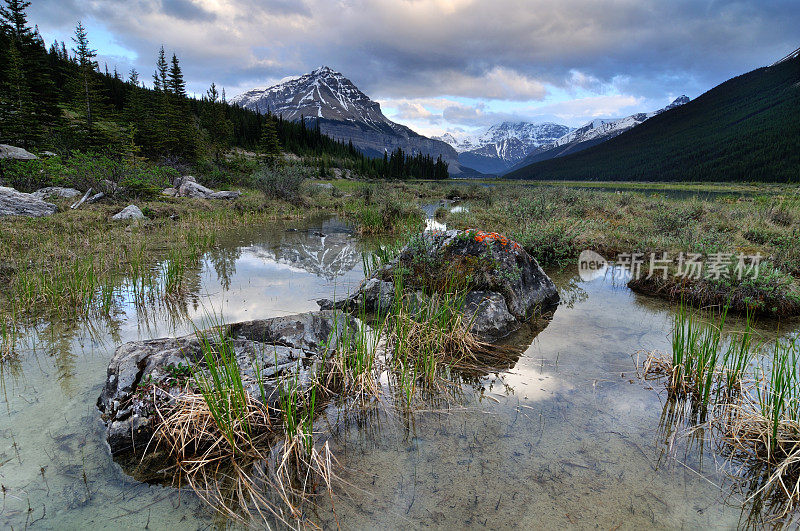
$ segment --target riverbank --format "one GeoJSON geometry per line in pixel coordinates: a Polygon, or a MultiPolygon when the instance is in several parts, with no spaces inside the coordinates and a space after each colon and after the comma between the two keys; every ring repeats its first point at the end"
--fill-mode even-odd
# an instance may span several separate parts
{"type": "MultiPolygon", "coordinates": [[[[553,184],[500,183],[489,188],[474,182],[451,182],[326,180],[298,177],[296,168],[287,168],[291,175],[277,187],[237,188],[244,194],[232,202],[158,196],[136,202],[148,219],[129,224],[109,220],[129,202],[115,199],[70,211],[67,200],[62,200],[55,215],[37,219],[2,218],[4,238],[0,242],[0,298],[6,302],[13,320],[43,312],[83,315],[108,309],[108,293],[127,278],[157,287],[166,298],[186,290],[182,272],[215,244],[215,234],[232,227],[299,219],[322,213],[336,214],[352,223],[356,231],[366,235],[401,234],[421,230],[424,215],[419,205],[452,198],[468,202],[469,208],[437,213],[439,220],[454,228],[473,227],[505,234],[519,242],[542,266],[552,268],[572,265],[583,249],[592,249],[611,261],[621,254],[641,253],[644,257],[696,253],[706,258],[716,254],[759,256],[758,275],[738,283],[731,268],[726,278],[675,279],[677,263],[672,260],[669,280],[644,275],[630,284],[634,290],[673,300],[683,299],[701,305],[731,305],[734,310],[776,315],[800,314],[800,201],[797,188],[784,185],[766,186],[759,195],[748,185],[731,184],[701,185],[716,194],[708,197],[679,197],[628,190],[617,194],[601,191],[553,184]],[[158,281],[158,267],[167,269],[158,281]]],[[[693,184],[677,183],[678,190],[694,190],[693,184]]]]}
{"type": "MultiPolygon", "coordinates": [[[[544,267],[556,267],[575,262],[582,250],[593,250],[611,261],[624,256],[640,255],[643,260],[641,277],[632,285],[641,291],[672,299],[686,298],[703,305],[724,305],[733,297],[735,310],[751,310],[772,315],[795,315],[800,313],[800,194],[797,187],[781,186],[767,187],[763,194],[734,197],[723,194],[702,198],[632,192],[614,193],[558,186],[528,187],[516,184],[502,184],[471,194],[470,208],[443,212],[440,221],[456,227],[478,227],[504,233],[521,243],[544,267]],[[698,278],[662,281],[658,274],[649,277],[649,257],[668,258],[669,279],[677,278],[680,254],[695,254],[706,263],[698,278]],[[706,276],[712,258],[724,256],[727,262],[720,275],[706,276]],[[740,256],[746,256],[751,275],[738,281],[736,267],[740,256]],[[757,257],[757,268],[752,268],[753,257],[757,257]]],[[[738,185],[719,185],[717,191],[738,189],[738,185]]],[[[476,190],[472,184],[467,190],[476,190]]]]}
{"type": "Polygon", "coordinates": [[[205,252],[214,247],[217,235],[232,228],[301,219],[324,213],[339,215],[348,220],[363,234],[387,234],[421,230],[424,217],[418,204],[433,193],[429,185],[397,182],[381,183],[342,181],[335,186],[326,183],[306,181],[282,197],[254,189],[239,189],[243,194],[236,200],[211,200],[161,196],[134,201],[147,219],[130,221],[114,221],[112,217],[132,200],[110,200],[71,210],[72,199],[50,199],[60,207],[54,215],[39,218],[9,217],[1,219],[3,237],[0,243],[0,299],[6,309],[3,322],[49,314],[82,316],[98,312],[108,313],[115,288],[127,281],[163,298],[179,295],[186,290],[184,274],[205,252]]]}

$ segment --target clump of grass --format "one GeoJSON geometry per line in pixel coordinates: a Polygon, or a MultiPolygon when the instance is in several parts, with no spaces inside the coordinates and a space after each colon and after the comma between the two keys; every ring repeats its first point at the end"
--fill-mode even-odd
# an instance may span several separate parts
{"type": "Polygon", "coordinates": [[[225,327],[217,326],[213,333],[218,336],[213,338],[197,330],[204,363],[203,367],[194,367],[193,372],[194,379],[218,428],[225,437],[234,454],[241,452],[242,444],[251,442],[251,426],[249,421],[250,405],[250,397],[245,389],[235,352],[226,336],[225,327]]]}
{"type": "Polygon", "coordinates": [[[0,364],[11,360],[16,357],[16,346],[18,335],[17,324],[13,318],[8,319],[0,315],[0,364]]]}
{"type": "Polygon", "coordinates": [[[406,293],[403,272],[396,272],[394,279],[395,292],[393,305],[384,320],[391,367],[395,370],[407,401],[413,396],[417,381],[431,387],[445,381],[453,371],[469,371],[480,363],[479,357],[496,354],[499,350],[482,341],[470,332],[472,322],[465,316],[464,307],[467,290],[463,288],[463,279],[452,277],[449,283],[433,293],[418,292],[406,293]]]}
{"type": "Polygon", "coordinates": [[[768,356],[761,358],[769,367],[753,366],[755,360],[765,348],[754,339],[752,316],[748,316],[743,330],[733,335],[725,348],[722,344],[721,337],[725,319],[725,310],[706,323],[681,304],[676,314],[672,337],[672,358],[649,356],[644,365],[645,376],[664,377],[673,402],[686,398],[691,399],[693,411],[701,410],[703,419],[710,413],[708,424],[720,434],[730,456],[744,465],[741,469],[746,476],[750,473],[761,476],[766,469],[766,476],[757,482],[751,498],[759,496],[777,500],[780,516],[787,514],[800,499],[800,342],[798,338],[776,339],[768,356]],[[752,368],[754,377],[749,380],[746,374],[752,368]]]}
{"type": "Polygon", "coordinates": [[[681,303],[675,317],[672,341],[672,373],[670,377],[669,388],[672,393],[679,395],[691,394],[703,408],[708,407],[712,386],[716,383],[717,367],[720,354],[720,345],[727,309],[723,309],[717,319],[710,322],[705,322],[692,316],[685,304],[681,303]]]}
{"type": "Polygon", "coordinates": [[[733,456],[745,465],[745,469],[756,471],[761,475],[766,470],[766,476],[754,491],[751,498],[759,497],[769,499],[778,507],[778,516],[786,516],[800,500],[800,377],[797,372],[800,359],[800,340],[794,339],[774,341],[768,370],[756,369],[755,380],[738,403],[729,404],[725,415],[718,420],[725,442],[731,447],[733,456]]]}
{"type": "Polygon", "coordinates": [[[367,326],[366,304],[361,304],[358,321],[353,322],[349,316],[337,313],[334,328],[335,337],[331,337],[329,341],[335,343],[335,348],[325,362],[324,389],[328,393],[338,389],[348,396],[352,396],[362,400],[379,396],[379,388],[376,375],[377,352],[384,332],[385,321],[379,313],[373,320],[379,325],[375,328],[367,326]],[[345,321],[344,333],[335,332],[339,329],[339,318],[345,321]],[[354,333],[349,332],[349,322],[357,328],[354,333]]]}

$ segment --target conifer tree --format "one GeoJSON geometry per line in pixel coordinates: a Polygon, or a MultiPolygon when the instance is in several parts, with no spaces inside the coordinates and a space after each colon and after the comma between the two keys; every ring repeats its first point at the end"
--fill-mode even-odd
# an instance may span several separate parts
{"type": "Polygon", "coordinates": [[[72,49],[76,55],[79,67],[78,80],[78,97],[85,114],[86,126],[87,130],[91,135],[94,118],[93,113],[95,105],[94,104],[98,98],[95,80],[95,76],[97,68],[97,62],[95,61],[96,51],[90,47],[87,31],[80,21],[78,22],[73,39],[76,47],[72,49]]]}
{"type": "Polygon", "coordinates": [[[156,65],[156,69],[153,75],[153,86],[156,93],[153,103],[153,111],[151,121],[148,128],[151,135],[149,142],[151,149],[155,152],[163,153],[167,149],[169,130],[169,107],[170,103],[167,91],[167,78],[168,66],[163,44],[159,50],[156,65]]]}
{"type": "Polygon", "coordinates": [[[169,77],[167,81],[167,88],[173,95],[182,98],[186,97],[186,92],[185,83],[179,61],[175,53],[173,54],[169,71],[169,77]]]}
{"type": "Polygon", "coordinates": [[[189,158],[193,158],[196,150],[196,138],[193,132],[193,120],[189,119],[189,111],[185,83],[177,55],[173,53],[166,82],[167,100],[168,104],[167,111],[167,150],[174,155],[179,155],[189,158]]]}
{"type": "Polygon", "coordinates": [[[222,154],[229,147],[231,138],[233,131],[233,125],[227,118],[225,114],[225,105],[220,102],[220,95],[215,83],[212,82],[211,87],[207,90],[205,99],[209,104],[204,113],[203,118],[203,125],[209,134],[210,149],[212,156],[216,162],[219,162],[222,154]]]}
{"type": "Polygon", "coordinates": [[[264,158],[264,161],[272,166],[275,166],[281,154],[281,148],[274,120],[271,116],[267,116],[262,124],[262,129],[260,141],[260,148],[264,158]]]}
{"type": "Polygon", "coordinates": [[[27,149],[35,138],[31,138],[35,127],[35,116],[33,110],[33,104],[23,68],[21,56],[14,42],[11,42],[7,52],[7,63],[5,79],[0,92],[0,135],[4,142],[21,145],[27,149]]]}
{"type": "Polygon", "coordinates": [[[6,0],[6,7],[0,6],[0,18],[3,22],[3,29],[10,34],[13,39],[18,43],[28,43],[33,41],[34,33],[32,28],[28,27],[26,10],[30,5],[30,1],[22,0],[6,0]]]}
{"type": "MultiPolygon", "coordinates": [[[[24,92],[28,92],[30,105],[24,105],[26,115],[18,117],[25,122],[25,136],[28,141],[35,141],[42,136],[44,126],[54,124],[60,112],[57,106],[57,92],[48,73],[49,67],[46,47],[37,27],[31,28],[28,24],[26,9],[31,5],[28,0],[5,0],[5,6],[0,6],[0,33],[4,33],[16,50],[16,74],[22,73],[22,81],[27,87],[24,92]]],[[[3,61],[5,68],[0,67],[0,70],[7,70],[0,78],[8,81],[11,73],[11,57],[7,61],[3,61]]],[[[14,82],[20,89],[20,77],[14,82]]]]}

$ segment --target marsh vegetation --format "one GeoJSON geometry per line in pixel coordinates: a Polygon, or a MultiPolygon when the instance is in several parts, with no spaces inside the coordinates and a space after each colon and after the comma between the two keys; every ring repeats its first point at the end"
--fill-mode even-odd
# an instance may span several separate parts
{"type": "MultiPolygon", "coordinates": [[[[740,506],[756,511],[755,523],[778,517],[791,522],[797,486],[796,388],[791,369],[797,362],[793,320],[776,323],[750,313],[700,311],[687,300],[676,312],[656,300],[556,273],[564,304],[532,333],[508,338],[514,349],[491,348],[469,333],[462,312],[469,268],[457,263],[448,271],[418,269],[393,279],[399,292],[422,291],[427,299],[402,296],[374,315],[355,314],[370,327],[339,346],[306,387],[301,379],[288,378],[273,402],[232,365],[225,339],[214,335],[216,321],[198,310],[198,299],[226,300],[224,321],[312,309],[314,297],[344,295],[354,282],[379,270],[424,223],[419,205],[457,197],[470,208],[457,212],[441,208],[440,219],[451,227],[483,227],[512,236],[556,272],[585,247],[609,251],[604,245],[621,236],[641,249],[676,249],[688,242],[760,250],[788,281],[777,288],[791,293],[796,282],[789,239],[799,220],[788,188],[776,189],[774,198],[678,198],[554,187],[536,188],[429,183],[333,181],[331,190],[305,178],[286,199],[249,187],[236,203],[215,204],[200,200],[161,198],[140,203],[150,219],[124,226],[107,220],[123,203],[101,203],[36,221],[2,220],[9,237],[0,244],[5,284],[0,332],[2,365],[15,438],[23,449],[17,462],[13,445],[0,450],[13,460],[0,466],[22,476],[37,462],[31,451],[56,444],[29,431],[16,412],[32,411],[37,399],[53,404],[77,385],[86,387],[69,402],[77,411],[97,396],[96,383],[114,346],[124,341],[205,330],[204,355],[194,366],[174,367],[174,383],[192,389],[160,412],[164,421],[150,449],[158,448],[161,461],[136,462],[134,477],[154,479],[152,466],[169,473],[154,476],[185,495],[186,512],[194,495],[219,512],[218,522],[253,518],[275,524],[364,522],[357,508],[367,500],[387,514],[368,521],[388,521],[397,491],[377,470],[405,475],[400,513],[424,520],[447,495],[472,500],[476,515],[492,513],[497,506],[519,516],[520,504],[466,493],[425,477],[428,471],[443,479],[483,460],[502,473],[504,487],[481,473],[466,488],[487,484],[499,494],[511,479],[521,486],[516,497],[544,511],[565,491],[558,478],[583,481],[601,492],[606,479],[623,473],[622,492],[642,492],[646,485],[627,478],[638,475],[674,496],[654,516],[672,524],[713,518],[735,525],[740,506]],[[659,395],[629,381],[630,353],[650,343],[666,354],[647,371],[664,385],[665,408],[686,409],[680,434],[670,443],[686,453],[670,459],[699,473],[697,483],[649,460],[658,450],[659,395]],[[309,244],[330,248],[336,228],[303,224],[304,216],[337,215],[348,225],[355,250],[346,270],[350,285],[337,285],[304,261],[316,256],[316,247],[301,256],[288,251],[309,244]],[[54,362],[60,383],[49,398],[17,384],[10,369],[32,374],[54,362]],[[660,235],[655,220],[631,221],[618,212],[648,216],[654,204],[688,223],[660,235]],[[716,503],[703,517],[691,513],[689,499],[742,491],[742,500],[716,503]],[[647,404],[644,410],[624,413],[606,405],[619,401],[647,404]],[[101,356],[74,354],[106,337],[101,356]],[[757,244],[745,237],[758,229],[776,236],[757,244]],[[692,447],[690,439],[703,430],[711,446],[692,447]],[[617,453],[632,465],[596,465],[617,453]],[[695,463],[696,456],[722,456],[722,465],[695,463]],[[411,466],[394,465],[408,446],[411,466]],[[758,486],[750,490],[725,477],[730,475],[758,486]],[[99,330],[88,337],[75,332],[90,324],[99,330]],[[604,319],[609,299],[618,321],[604,319]],[[358,492],[375,488],[381,495],[373,500],[358,492]],[[267,232],[271,243],[263,249],[255,242],[267,232]],[[535,471],[536,479],[520,475],[519,470],[535,471]],[[690,236],[709,228],[711,237],[690,236]],[[625,437],[607,433],[610,424],[625,437]],[[652,322],[642,330],[642,314],[652,322]],[[585,441],[605,441],[605,449],[585,441]],[[55,353],[40,359],[33,352],[55,353]],[[559,232],[560,226],[582,230],[559,232]]],[[[75,514],[104,514],[111,503],[99,488],[114,491],[111,460],[98,445],[91,453],[104,468],[87,468],[86,504],[75,514]]],[[[145,525],[148,511],[135,506],[123,521],[145,525]]],[[[589,496],[569,499],[588,516],[596,505],[589,496]]],[[[152,502],[163,521],[170,521],[168,502],[152,502]]],[[[61,478],[51,464],[44,474],[51,487],[61,478]]],[[[25,510],[1,516],[9,522],[24,523],[25,510]]],[[[19,479],[11,479],[9,495],[22,499],[19,479]]],[[[449,511],[442,521],[455,524],[468,518],[449,511]]],[[[85,418],[61,431],[84,433],[85,418]]],[[[53,386],[46,376],[35,377],[36,390],[53,386]]],[[[597,517],[615,523],[621,516],[611,511],[597,517]]],[[[31,502],[40,517],[38,489],[31,502]]],[[[581,514],[569,507],[566,511],[578,523],[581,514]]],[[[20,504],[8,496],[9,512],[20,504]]],[[[200,521],[209,516],[194,508],[200,521]]],[[[144,499],[148,490],[133,488],[144,499]]]]}

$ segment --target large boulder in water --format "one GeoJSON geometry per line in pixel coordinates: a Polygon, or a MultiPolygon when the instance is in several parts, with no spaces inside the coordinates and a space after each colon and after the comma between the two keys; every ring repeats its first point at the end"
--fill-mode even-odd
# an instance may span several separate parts
{"type": "Polygon", "coordinates": [[[6,187],[0,187],[0,217],[5,216],[15,216],[38,217],[47,216],[51,215],[57,211],[57,206],[47,202],[32,194],[22,193],[12,188],[6,187]]]}
{"type": "Polygon", "coordinates": [[[117,349],[108,366],[106,382],[97,404],[106,426],[107,438],[112,454],[116,455],[145,448],[156,428],[156,405],[168,405],[185,393],[192,370],[205,371],[204,358],[201,342],[208,340],[216,349],[223,340],[234,354],[245,388],[253,399],[261,400],[261,390],[256,377],[260,373],[269,411],[278,414],[280,394],[278,390],[284,378],[295,378],[301,392],[311,384],[311,376],[329,354],[337,349],[342,338],[349,336],[352,340],[362,324],[352,316],[332,311],[322,311],[232,324],[204,332],[176,338],[167,338],[126,343],[117,349]]]}
{"type": "Polygon", "coordinates": [[[432,293],[442,289],[465,289],[467,293],[462,310],[474,333],[486,339],[497,339],[515,330],[538,311],[553,309],[559,302],[558,290],[536,261],[517,243],[499,234],[473,230],[450,230],[446,231],[427,231],[416,236],[400,251],[396,258],[365,280],[352,296],[337,303],[327,300],[318,301],[322,308],[363,308],[368,312],[390,308],[394,298],[394,278],[400,272],[403,276],[404,291],[408,291],[432,293]]]}

